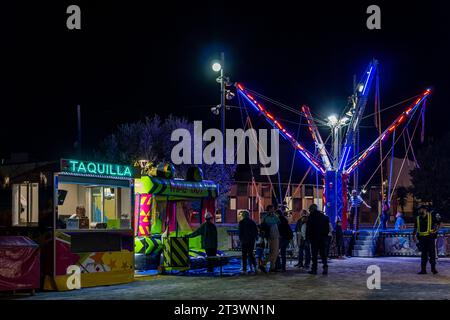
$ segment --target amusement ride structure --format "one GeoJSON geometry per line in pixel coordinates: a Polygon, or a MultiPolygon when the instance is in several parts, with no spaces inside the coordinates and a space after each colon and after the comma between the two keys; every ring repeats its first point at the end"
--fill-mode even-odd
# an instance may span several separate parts
{"type": "MultiPolygon", "coordinates": [[[[360,164],[372,153],[377,149],[380,149],[380,161],[384,161],[381,151],[382,143],[388,140],[388,136],[393,136],[392,149],[392,158],[394,145],[396,142],[395,131],[401,125],[405,124],[406,129],[417,110],[421,109],[421,113],[425,112],[426,100],[430,93],[430,88],[406,101],[415,99],[385,130],[381,132],[381,122],[379,118],[380,110],[378,105],[378,121],[379,135],[366,149],[359,151],[359,129],[364,113],[372,84],[376,82],[375,107],[379,104],[378,99],[378,60],[372,60],[367,67],[359,81],[354,87],[354,91],[344,112],[345,116],[339,119],[335,116],[329,117],[327,125],[332,128],[332,145],[331,152],[328,151],[310,111],[309,107],[304,104],[301,108],[301,115],[306,118],[308,128],[314,141],[316,152],[311,152],[287,130],[280,120],[266,109],[258,100],[266,98],[247,88],[241,83],[236,83],[235,86],[238,94],[261,115],[266,119],[268,123],[280,133],[316,171],[324,177],[324,209],[334,227],[338,218],[343,222],[344,228],[347,223],[346,219],[347,205],[347,187],[350,175],[354,174],[360,164]]],[[[391,177],[392,175],[392,161],[391,163],[391,177]]]]}

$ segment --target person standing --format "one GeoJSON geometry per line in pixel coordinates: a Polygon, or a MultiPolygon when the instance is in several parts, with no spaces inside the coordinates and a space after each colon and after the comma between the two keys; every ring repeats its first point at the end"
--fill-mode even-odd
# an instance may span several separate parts
{"type": "MultiPolygon", "coordinates": [[[[217,254],[218,240],[217,233],[217,229],[213,221],[213,217],[210,212],[206,212],[205,217],[205,222],[195,231],[185,236],[188,238],[192,238],[201,235],[201,241],[202,247],[205,251],[207,257],[215,257],[217,254]]],[[[210,260],[208,260],[208,272],[214,272],[214,267],[210,260]]]]}
{"type": "Polygon", "coordinates": [[[250,263],[250,271],[253,267],[255,274],[257,271],[257,267],[255,258],[254,253],[255,243],[258,235],[258,231],[256,223],[250,218],[250,212],[247,210],[242,210],[241,213],[242,219],[239,223],[238,229],[239,231],[239,237],[241,246],[242,254],[242,269],[243,274],[247,274],[247,261],[251,262],[250,263]]]}
{"type": "Polygon", "coordinates": [[[382,230],[386,230],[387,229],[387,225],[389,218],[389,211],[390,207],[389,202],[384,196],[382,208],[381,223],[381,228],[382,230]]]}
{"type": "Polygon", "coordinates": [[[400,212],[399,211],[396,215],[396,219],[394,227],[395,230],[401,230],[406,228],[405,222],[402,216],[402,213],[400,212]]]}
{"type": "Polygon", "coordinates": [[[337,250],[338,259],[342,259],[344,251],[343,244],[343,236],[342,223],[340,219],[339,218],[336,222],[335,233],[336,244],[337,250]]]}
{"type": "Polygon", "coordinates": [[[258,229],[258,234],[256,242],[256,248],[255,253],[259,270],[263,272],[263,273],[267,273],[266,266],[267,260],[265,252],[266,250],[266,239],[262,230],[261,226],[259,224],[258,229]]]}
{"type": "Polygon", "coordinates": [[[281,270],[282,272],[286,272],[286,254],[287,248],[290,242],[293,238],[293,233],[288,221],[285,215],[287,213],[280,210],[276,211],[278,217],[280,221],[279,228],[280,240],[280,244],[281,266],[281,270]]]}
{"type": "Polygon", "coordinates": [[[318,210],[317,205],[313,204],[309,207],[310,215],[309,216],[306,228],[306,239],[310,242],[311,246],[312,260],[312,267],[309,273],[315,275],[317,274],[318,260],[318,254],[320,254],[323,265],[323,270],[322,274],[328,274],[328,266],[326,252],[326,243],[329,232],[329,218],[322,213],[322,212],[318,210]]]}
{"type": "Polygon", "coordinates": [[[280,221],[276,214],[274,213],[274,209],[273,205],[268,205],[267,208],[266,213],[264,216],[262,224],[266,234],[268,232],[269,250],[270,272],[276,272],[276,262],[278,257],[279,249],[279,238],[280,236],[278,227],[280,223],[280,221]]]}
{"type": "MultiPolygon", "coordinates": [[[[435,248],[436,256],[436,260],[437,262],[439,257],[438,254],[437,239],[437,235],[435,238],[435,248]]],[[[442,222],[441,217],[439,213],[436,213],[435,216],[436,221],[440,222],[438,223],[440,224],[442,222]]],[[[434,211],[431,211],[432,216],[434,213],[434,211]]]]}
{"type": "Polygon", "coordinates": [[[308,219],[308,214],[306,210],[302,210],[301,217],[298,221],[296,225],[296,230],[298,237],[298,244],[299,248],[298,259],[298,263],[296,267],[309,269],[310,264],[311,260],[311,253],[309,241],[307,241],[306,236],[307,223],[308,219]]]}
{"type": "Polygon", "coordinates": [[[422,204],[419,208],[419,214],[415,222],[413,233],[413,240],[416,241],[418,240],[419,248],[421,252],[421,271],[417,274],[427,274],[426,268],[428,260],[431,266],[431,270],[433,274],[437,274],[438,272],[436,269],[436,251],[435,240],[437,236],[437,233],[440,227],[440,222],[428,211],[428,207],[422,204]]]}
{"type": "Polygon", "coordinates": [[[356,190],[352,190],[352,191],[349,203],[350,208],[349,209],[350,214],[349,221],[349,229],[352,230],[356,230],[359,229],[359,211],[362,203],[363,204],[368,208],[371,208],[362,198],[357,192],[356,190]],[[355,228],[356,225],[356,229],[355,228]]]}

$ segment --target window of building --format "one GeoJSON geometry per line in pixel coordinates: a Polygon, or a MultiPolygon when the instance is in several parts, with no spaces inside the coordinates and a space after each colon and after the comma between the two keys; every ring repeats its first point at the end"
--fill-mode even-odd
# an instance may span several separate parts
{"type": "Polygon", "coordinates": [[[294,211],[300,211],[301,208],[302,210],[302,202],[300,198],[292,198],[292,202],[290,203],[292,203],[290,208],[294,211]]]}
{"type": "Polygon", "coordinates": [[[12,190],[13,203],[12,208],[12,225],[17,226],[38,223],[39,205],[39,195],[38,190],[39,186],[38,183],[23,183],[21,184],[14,184],[12,190]]]}
{"type": "Polygon", "coordinates": [[[270,191],[271,193],[270,186],[271,185],[262,185],[261,190],[263,198],[264,197],[269,197],[271,196],[270,191]]]}
{"type": "Polygon", "coordinates": [[[304,196],[307,197],[313,197],[314,195],[314,190],[313,186],[305,186],[305,192],[304,196]]]}
{"type": "Polygon", "coordinates": [[[237,195],[239,196],[243,196],[247,195],[247,184],[241,183],[240,182],[237,186],[237,195]]]}
{"type": "Polygon", "coordinates": [[[236,210],[236,198],[234,197],[230,197],[230,198],[229,202],[230,200],[229,206],[230,210],[236,210]]]}

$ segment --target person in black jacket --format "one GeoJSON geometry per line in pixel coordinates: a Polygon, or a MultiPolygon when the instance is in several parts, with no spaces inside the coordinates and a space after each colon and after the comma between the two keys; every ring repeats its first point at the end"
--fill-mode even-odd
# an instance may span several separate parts
{"type": "Polygon", "coordinates": [[[291,228],[286,217],[285,217],[283,212],[281,210],[277,210],[276,212],[280,221],[279,229],[280,239],[280,246],[281,264],[281,268],[282,272],[286,272],[286,251],[288,246],[290,242],[293,238],[293,233],[291,228]]]}
{"type": "MultiPolygon", "coordinates": [[[[201,235],[201,243],[202,247],[205,251],[207,257],[215,257],[217,254],[218,240],[217,229],[213,221],[213,217],[210,212],[206,212],[205,217],[205,222],[195,231],[185,236],[188,238],[192,238],[201,235]]],[[[211,261],[208,260],[208,272],[214,272],[214,267],[211,261]]]]}
{"type": "Polygon", "coordinates": [[[239,237],[241,246],[242,254],[242,262],[243,268],[242,273],[247,275],[247,258],[250,262],[250,269],[254,268],[254,272],[257,273],[257,266],[254,254],[255,241],[256,241],[258,235],[258,231],[256,223],[250,218],[250,213],[246,210],[241,211],[242,219],[239,223],[239,237]]]}
{"type": "Polygon", "coordinates": [[[337,249],[338,259],[342,259],[343,257],[344,250],[343,241],[343,236],[342,223],[340,219],[338,218],[336,222],[335,234],[336,244],[337,249]]]}
{"type": "Polygon", "coordinates": [[[318,210],[317,205],[313,204],[308,208],[310,213],[307,224],[306,233],[306,239],[310,242],[311,246],[312,260],[312,266],[311,271],[308,272],[311,274],[317,274],[318,258],[318,254],[320,254],[323,265],[323,273],[325,276],[328,272],[328,268],[326,252],[326,243],[329,232],[329,218],[320,211],[318,210]]]}

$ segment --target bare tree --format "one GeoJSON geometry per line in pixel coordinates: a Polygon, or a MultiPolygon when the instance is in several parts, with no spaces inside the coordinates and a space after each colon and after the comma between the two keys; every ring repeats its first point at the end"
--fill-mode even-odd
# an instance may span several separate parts
{"type": "MultiPolygon", "coordinates": [[[[127,123],[119,126],[114,134],[106,137],[96,152],[97,156],[102,158],[107,161],[131,164],[140,159],[145,159],[155,163],[171,161],[171,152],[174,145],[178,143],[171,140],[171,134],[176,129],[183,128],[188,130],[193,137],[193,124],[184,118],[179,118],[171,115],[163,120],[158,115],[133,123],[127,123]]],[[[215,164],[209,165],[203,164],[198,166],[203,170],[205,180],[206,179],[214,181],[219,185],[219,203],[227,205],[227,195],[233,183],[233,178],[237,165],[225,165],[215,164]]],[[[182,164],[176,166],[176,177],[181,178],[185,177],[190,164],[182,164]]],[[[193,163],[193,155],[191,155],[191,163],[193,163]]]]}

